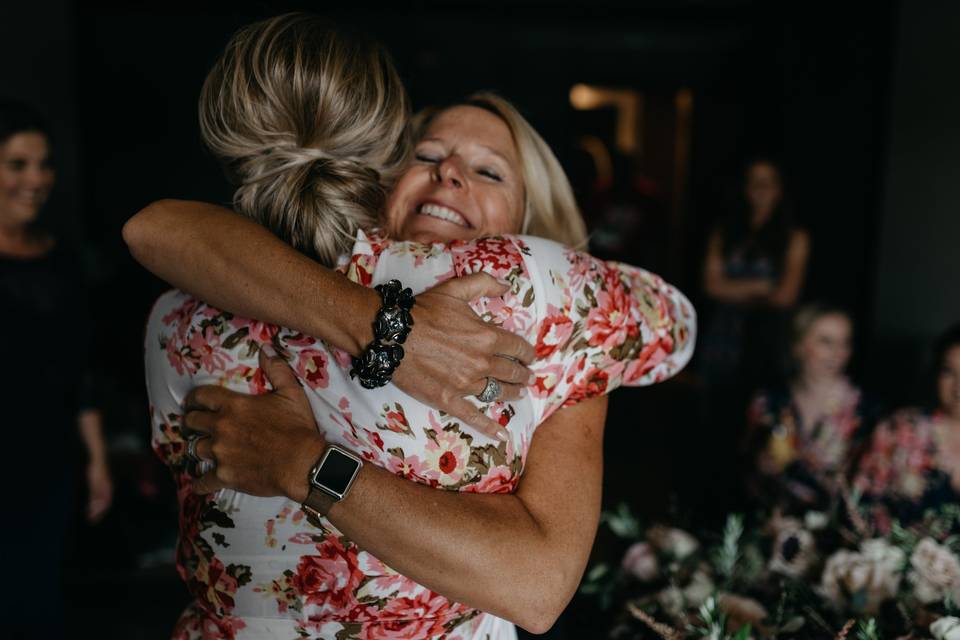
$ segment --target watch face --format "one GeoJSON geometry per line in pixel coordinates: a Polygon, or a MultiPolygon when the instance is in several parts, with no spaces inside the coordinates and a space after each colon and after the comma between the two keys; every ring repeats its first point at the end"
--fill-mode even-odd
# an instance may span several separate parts
{"type": "Polygon", "coordinates": [[[337,448],[329,446],[313,478],[313,484],[339,498],[343,497],[360,468],[361,464],[357,459],[346,454],[337,448]]]}

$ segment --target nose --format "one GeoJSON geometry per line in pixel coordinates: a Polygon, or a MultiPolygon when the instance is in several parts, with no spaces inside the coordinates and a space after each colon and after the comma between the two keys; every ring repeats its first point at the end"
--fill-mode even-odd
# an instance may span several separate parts
{"type": "Polygon", "coordinates": [[[455,158],[446,158],[436,166],[435,178],[440,183],[455,189],[462,189],[465,184],[463,174],[455,158]]]}

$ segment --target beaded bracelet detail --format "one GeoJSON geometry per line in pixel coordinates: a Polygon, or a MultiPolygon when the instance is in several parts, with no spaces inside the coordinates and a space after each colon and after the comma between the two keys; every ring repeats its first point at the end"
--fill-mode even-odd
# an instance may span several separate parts
{"type": "Polygon", "coordinates": [[[373,324],[374,339],[361,355],[352,359],[351,378],[356,377],[364,388],[371,389],[381,387],[390,382],[392,375],[405,355],[401,344],[407,339],[413,324],[411,310],[415,302],[415,297],[410,288],[404,288],[398,279],[374,287],[381,298],[381,305],[373,324]]]}

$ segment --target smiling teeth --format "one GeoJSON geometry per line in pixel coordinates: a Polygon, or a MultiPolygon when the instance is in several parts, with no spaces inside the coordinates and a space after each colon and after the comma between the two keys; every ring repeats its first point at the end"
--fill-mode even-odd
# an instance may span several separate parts
{"type": "Polygon", "coordinates": [[[466,220],[458,213],[448,208],[430,203],[420,205],[419,213],[465,227],[469,226],[466,220]]]}

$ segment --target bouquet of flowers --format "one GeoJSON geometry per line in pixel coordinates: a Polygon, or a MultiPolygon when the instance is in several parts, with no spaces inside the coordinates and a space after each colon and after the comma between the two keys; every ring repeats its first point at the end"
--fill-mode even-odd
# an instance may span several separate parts
{"type": "Polygon", "coordinates": [[[887,535],[875,535],[852,496],[832,512],[810,511],[789,517],[777,512],[759,518],[749,527],[740,515],[728,515],[723,531],[697,535],[663,524],[643,527],[624,504],[613,513],[604,513],[601,521],[628,545],[619,565],[599,564],[589,569],[580,591],[597,597],[602,608],[616,610],[609,638],[641,638],[735,640],[759,639],[854,638],[858,640],[908,639],[960,640],[960,537],[951,534],[960,528],[960,506],[952,504],[928,513],[922,522],[908,529],[895,525],[887,535]]]}

